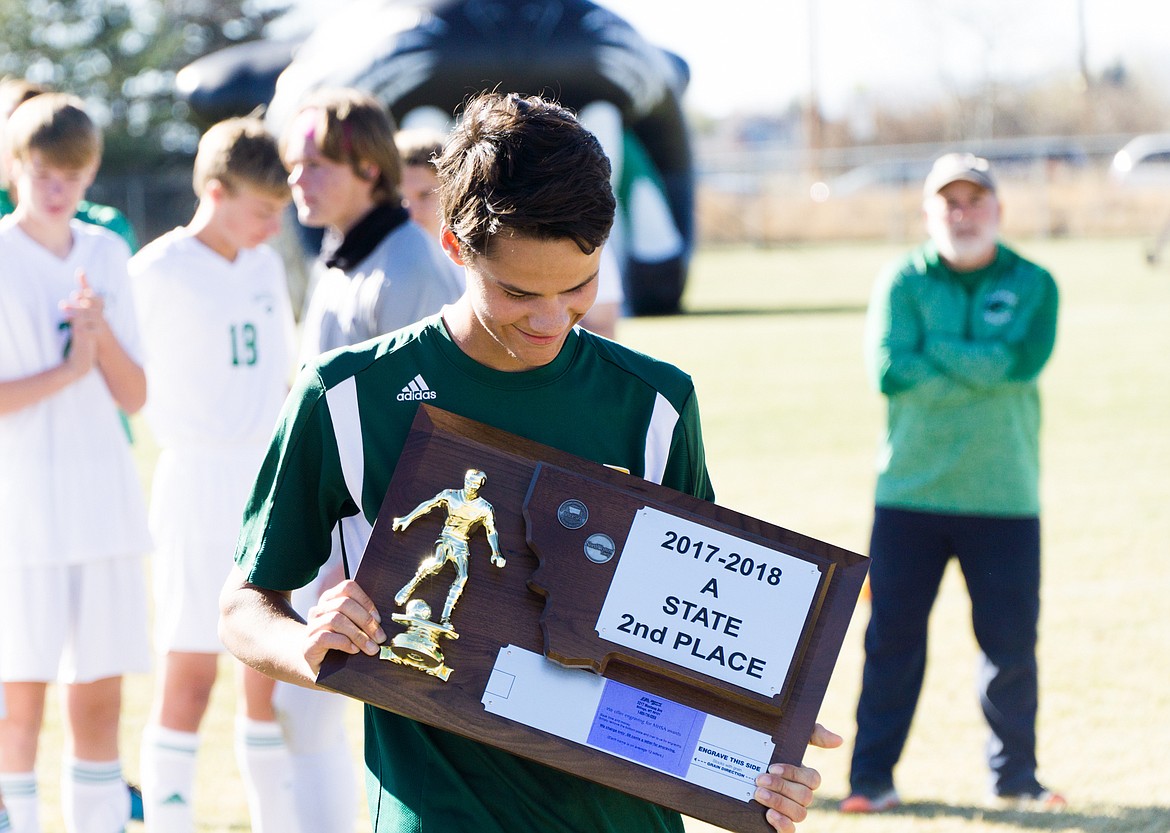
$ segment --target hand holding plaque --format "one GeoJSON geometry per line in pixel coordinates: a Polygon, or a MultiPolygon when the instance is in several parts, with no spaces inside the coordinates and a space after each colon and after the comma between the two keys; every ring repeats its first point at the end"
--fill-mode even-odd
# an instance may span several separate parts
{"type": "Polygon", "coordinates": [[[380,707],[648,799],[731,830],[770,830],[753,796],[755,778],[773,762],[800,763],[866,570],[864,557],[428,406],[421,406],[355,579],[381,609],[405,608],[390,618],[404,627],[381,652],[406,669],[360,654],[330,653],[317,682],[380,707]],[[484,544],[477,527],[483,526],[493,564],[508,568],[481,572],[471,565],[484,544]],[[450,586],[443,580],[447,563],[456,571],[450,586]],[[430,615],[440,598],[444,604],[437,622],[430,615]]]}

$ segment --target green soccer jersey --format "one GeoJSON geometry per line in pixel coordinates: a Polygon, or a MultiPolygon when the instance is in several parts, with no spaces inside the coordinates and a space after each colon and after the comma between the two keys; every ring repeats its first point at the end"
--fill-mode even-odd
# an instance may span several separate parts
{"type": "Polygon", "coordinates": [[[918,511],[1026,518],[1039,514],[1039,456],[1040,400],[1037,379],[1052,353],[1056,337],[1058,290],[1050,273],[1000,244],[994,262],[974,272],[958,273],[948,267],[930,241],[885,272],[876,283],[867,319],[866,359],[874,385],[887,397],[887,431],[880,451],[876,505],[918,511]]]}
{"type": "MultiPolygon", "coordinates": [[[[253,584],[275,590],[292,590],[309,582],[330,553],[330,531],[341,518],[360,512],[366,522],[373,523],[420,401],[601,463],[624,467],[633,474],[712,501],[692,380],[678,369],[581,330],[573,330],[555,361],[543,367],[520,373],[497,372],[473,361],[454,344],[438,315],[396,333],[331,353],[302,373],[286,405],[244,519],[236,561],[253,584]]],[[[365,743],[370,810],[376,833],[436,830],[499,833],[519,831],[682,831],[678,813],[367,705],[365,743]]]]}

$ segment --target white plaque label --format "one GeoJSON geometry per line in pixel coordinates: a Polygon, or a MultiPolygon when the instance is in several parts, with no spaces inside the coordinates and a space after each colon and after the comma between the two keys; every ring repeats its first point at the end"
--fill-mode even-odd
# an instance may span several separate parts
{"type": "Polygon", "coordinates": [[[822,579],[819,567],[811,562],[645,506],[636,514],[595,628],[601,638],[767,696],[774,696],[782,688],[822,579]]]}

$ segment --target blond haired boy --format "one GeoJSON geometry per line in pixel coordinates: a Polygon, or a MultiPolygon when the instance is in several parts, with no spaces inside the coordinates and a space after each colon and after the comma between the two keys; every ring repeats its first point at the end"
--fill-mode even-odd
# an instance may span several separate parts
{"type": "Polygon", "coordinates": [[[435,161],[442,155],[444,136],[440,133],[416,128],[398,130],[393,136],[402,164],[401,190],[404,203],[412,220],[421,226],[438,245],[442,221],[438,198],[438,177],[435,161]]]}
{"type": "Polygon", "coordinates": [[[281,136],[280,144],[300,222],[309,227],[327,229],[322,251],[313,268],[313,287],[303,321],[302,358],[307,361],[326,351],[388,333],[434,313],[459,297],[463,290],[462,279],[453,272],[441,250],[411,218],[401,196],[402,166],[394,141],[396,126],[388,110],[368,94],[353,89],[326,89],[306,97],[281,136]]]}
{"type": "MultiPolygon", "coordinates": [[[[277,232],[290,195],[276,143],[257,119],[233,118],[212,126],[201,139],[194,164],[193,185],[200,202],[191,221],[149,244],[129,262],[151,393],[144,415],[161,449],[153,479],[150,524],[156,545],[153,564],[155,611],[154,642],[162,661],[151,715],[142,740],[142,791],[147,825],[153,833],[190,833],[196,828],[193,807],[199,725],[207,710],[222,647],[217,636],[218,593],[229,570],[241,513],[285,396],[294,359],[295,331],[281,259],[265,242],[277,232]]],[[[273,681],[241,666],[242,712],[236,723],[236,753],[247,791],[253,831],[297,832],[287,748],[271,707],[273,681]]]]}
{"type": "MultiPolygon", "coordinates": [[[[78,203],[75,215],[76,219],[106,228],[122,237],[134,253],[139,247],[137,237],[129,220],[123,213],[113,206],[94,203],[82,198],[78,203]]],[[[16,107],[35,97],[53,91],[44,85],[23,78],[9,78],[0,79],[0,125],[7,120],[16,107]]],[[[0,155],[0,216],[13,213],[18,195],[9,181],[6,162],[0,155]]]]}
{"type": "Polygon", "coordinates": [[[100,165],[102,137],[76,97],[46,93],[16,108],[7,124],[5,153],[22,200],[0,223],[0,389],[0,557],[0,678],[4,685],[7,716],[0,720],[0,783],[16,832],[37,833],[40,827],[35,766],[48,682],[63,683],[65,743],[61,803],[69,833],[117,833],[130,816],[130,798],[122,780],[118,743],[122,674],[149,670],[143,554],[151,548],[140,484],[118,412],[135,413],[146,400],[146,380],[138,358],[138,335],[126,271],[129,250],[124,241],[108,231],[74,220],[74,212],[100,165]]]}

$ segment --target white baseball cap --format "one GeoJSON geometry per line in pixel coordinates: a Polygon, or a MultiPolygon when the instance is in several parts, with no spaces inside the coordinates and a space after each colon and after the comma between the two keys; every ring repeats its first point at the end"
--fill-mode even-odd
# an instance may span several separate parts
{"type": "Polygon", "coordinates": [[[931,197],[951,183],[959,181],[969,182],[995,193],[996,185],[987,160],[970,153],[951,153],[943,156],[935,161],[924,183],[924,197],[931,197]]]}

